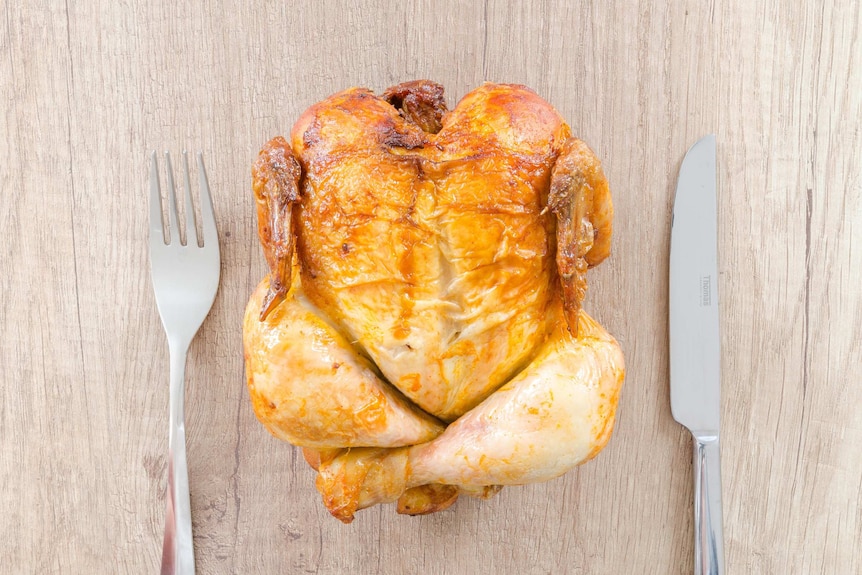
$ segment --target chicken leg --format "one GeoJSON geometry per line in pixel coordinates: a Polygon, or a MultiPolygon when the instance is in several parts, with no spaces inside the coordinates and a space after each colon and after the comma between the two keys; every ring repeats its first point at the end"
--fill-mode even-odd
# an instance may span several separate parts
{"type": "Polygon", "coordinates": [[[333,515],[345,522],[351,521],[355,511],[378,503],[395,501],[408,489],[430,484],[454,485],[468,492],[499,485],[516,485],[552,479],[595,456],[610,438],[618,396],[624,376],[623,356],[617,342],[596,322],[583,311],[578,314],[578,337],[571,336],[559,306],[555,328],[533,362],[518,375],[478,406],[454,422],[438,437],[430,442],[396,449],[360,449],[347,451],[320,465],[317,486],[327,507],[333,515]]]}
{"type": "Polygon", "coordinates": [[[248,386],[255,414],[273,435],[301,447],[320,449],[344,448],[360,446],[402,446],[430,440],[444,430],[438,421],[409,404],[398,391],[380,379],[369,362],[352,348],[348,341],[303,295],[298,274],[294,275],[289,293],[281,295],[281,302],[272,309],[265,320],[259,320],[259,311],[271,292],[269,277],[262,281],[250,300],[245,314],[244,339],[248,386]]]}

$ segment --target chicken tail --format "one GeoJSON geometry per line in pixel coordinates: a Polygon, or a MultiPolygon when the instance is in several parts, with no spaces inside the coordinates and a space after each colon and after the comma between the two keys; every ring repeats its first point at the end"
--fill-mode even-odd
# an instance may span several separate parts
{"type": "Polygon", "coordinates": [[[396,501],[407,489],[409,471],[408,458],[408,447],[394,449],[386,448],[362,448],[350,449],[328,462],[320,462],[316,486],[322,496],[324,504],[332,515],[345,523],[352,523],[356,511],[378,504],[396,501]]]}

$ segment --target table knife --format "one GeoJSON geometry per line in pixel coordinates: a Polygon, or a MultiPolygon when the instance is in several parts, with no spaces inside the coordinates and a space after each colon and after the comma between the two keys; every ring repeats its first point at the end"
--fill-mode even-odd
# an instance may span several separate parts
{"type": "Polygon", "coordinates": [[[706,135],[688,150],[680,169],[674,203],[671,236],[669,298],[670,374],[671,411],[675,420],[690,430],[693,437],[694,516],[695,536],[695,575],[722,575],[724,571],[719,440],[720,430],[720,354],[717,249],[716,148],[715,135],[706,135]]]}

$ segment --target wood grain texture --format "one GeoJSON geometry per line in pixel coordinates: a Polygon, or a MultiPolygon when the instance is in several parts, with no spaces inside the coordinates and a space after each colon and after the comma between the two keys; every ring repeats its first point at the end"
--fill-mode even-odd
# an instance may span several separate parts
{"type": "Polygon", "coordinates": [[[544,574],[691,573],[692,550],[690,443],[686,432],[672,421],[668,405],[667,276],[670,214],[677,170],[687,146],[706,132],[716,132],[719,144],[725,533],[728,573],[862,574],[862,185],[862,15],[857,1],[566,2],[313,2],[298,3],[44,2],[0,4],[0,226],[0,327],[0,555],[5,573],[155,573],[160,558],[166,476],[168,352],[151,291],[146,246],[147,150],[199,148],[205,152],[218,217],[223,259],[221,292],[190,353],[186,425],[199,573],[544,574]],[[244,303],[265,270],[256,236],[249,167],[258,149],[270,136],[285,134],[306,106],[342,88],[361,84],[376,90],[416,77],[443,82],[451,103],[484,80],[527,83],[553,104],[604,161],[617,209],[614,255],[592,273],[586,307],[622,342],[629,372],[612,441],[597,459],[549,484],[506,489],[491,502],[464,500],[446,512],[423,518],[398,517],[391,506],[364,511],[350,527],[327,516],[298,451],[272,438],[255,420],[244,384],[240,328],[244,303]]]}

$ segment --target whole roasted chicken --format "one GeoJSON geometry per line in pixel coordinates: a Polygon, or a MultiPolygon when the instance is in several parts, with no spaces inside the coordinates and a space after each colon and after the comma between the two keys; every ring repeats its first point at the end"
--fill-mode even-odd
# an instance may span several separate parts
{"type": "Polygon", "coordinates": [[[572,133],[555,109],[525,86],[487,83],[466,95],[452,111],[447,111],[442,86],[424,80],[394,86],[379,96],[358,87],[344,91],[308,108],[292,129],[289,141],[277,136],[265,145],[252,169],[261,243],[271,272],[251,296],[243,324],[248,388],[256,416],[273,435],[303,448],[305,458],[318,472],[316,484],[330,513],[348,523],[358,509],[396,500],[398,513],[423,514],[447,508],[461,494],[488,498],[503,486],[548,480],[595,456],[609,440],[624,374],[623,356],[616,341],[581,308],[588,269],[606,259],[610,250],[613,210],[607,182],[595,154],[572,133]]]}

